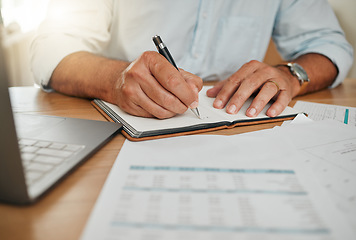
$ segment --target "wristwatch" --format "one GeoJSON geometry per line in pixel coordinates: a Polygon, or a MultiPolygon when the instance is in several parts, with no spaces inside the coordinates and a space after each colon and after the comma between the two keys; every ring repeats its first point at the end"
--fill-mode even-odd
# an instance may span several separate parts
{"type": "Polygon", "coordinates": [[[289,67],[290,72],[295,76],[296,76],[299,82],[301,87],[299,93],[299,94],[304,93],[304,90],[310,82],[310,80],[306,72],[303,68],[303,67],[298,64],[299,63],[295,63],[289,62],[291,63],[284,64],[288,67],[289,67]]]}

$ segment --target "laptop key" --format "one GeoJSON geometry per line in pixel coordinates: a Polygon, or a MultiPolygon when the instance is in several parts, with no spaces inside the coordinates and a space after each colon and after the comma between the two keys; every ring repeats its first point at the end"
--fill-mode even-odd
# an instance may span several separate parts
{"type": "Polygon", "coordinates": [[[33,153],[23,152],[21,154],[22,160],[27,162],[33,159],[33,158],[37,155],[33,153]]]}
{"type": "Polygon", "coordinates": [[[21,152],[31,153],[35,153],[39,148],[34,146],[26,146],[22,148],[21,147],[21,152]]]}
{"type": "Polygon", "coordinates": [[[80,145],[67,145],[63,150],[71,151],[72,152],[76,152],[84,148],[84,146],[80,145]]]}
{"type": "Polygon", "coordinates": [[[48,164],[57,165],[63,162],[65,160],[62,158],[50,156],[41,155],[37,155],[33,160],[35,162],[43,163],[48,164]]]}
{"type": "Polygon", "coordinates": [[[36,163],[33,163],[29,164],[26,168],[27,171],[31,171],[46,172],[52,169],[53,167],[54,166],[49,164],[45,164],[41,163],[42,164],[36,163]]]}
{"type": "Polygon", "coordinates": [[[37,141],[38,140],[28,139],[23,139],[23,138],[19,140],[19,144],[22,145],[26,145],[30,146],[35,144],[37,141]]]}
{"type": "Polygon", "coordinates": [[[49,147],[47,146],[51,145],[51,142],[43,141],[39,141],[35,144],[34,145],[34,146],[44,148],[49,147]]]}
{"type": "Polygon", "coordinates": [[[63,149],[66,145],[67,144],[57,143],[53,143],[47,148],[56,149],[63,149]]]}
{"type": "Polygon", "coordinates": [[[34,171],[26,171],[26,176],[25,174],[26,180],[29,184],[30,183],[34,181],[39,179],[39,178],[43,176],[43,173],[42,172],[34,171]]]}
{"type": "Polygon", "coordinates": [[[66,158],[72,155],[73,153],[69,151],[68,151],[53,149],[41,148],[43,149],[41,149],[36,152],[37,154],[46,155],[57,157],[61,157],[66,158]]]}

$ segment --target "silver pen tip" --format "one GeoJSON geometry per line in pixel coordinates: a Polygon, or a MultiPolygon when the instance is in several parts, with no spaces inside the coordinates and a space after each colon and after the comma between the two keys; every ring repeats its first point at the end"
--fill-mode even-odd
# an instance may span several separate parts
{"type": "Polygon", "coordinates": [[[196,108],[192,109],[194,108],[191,109],[194,114],[200,119],[201,119],[201,118],[198,108],[196,108]]]}

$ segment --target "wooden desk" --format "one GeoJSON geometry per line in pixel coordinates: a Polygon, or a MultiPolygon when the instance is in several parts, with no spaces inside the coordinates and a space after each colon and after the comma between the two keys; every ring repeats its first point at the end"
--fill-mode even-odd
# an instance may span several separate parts
{"type": "MultiPolygon", "coordinates": [[[[108,174],[125,139],[120,133],[92,157],[61,182],[38,202],[30,206],[16,206],[0,204],[0,239],[11,239],[64,240],[78,239],[81,234],[108,174]]],[[[89,100],[70,97],[55,93],[45,93],[38,89],[31,87],[16,87],[10,89],[14,112],[24,112],[28,113],[52,115],[100,120],[105,120],[90,104],[89,100]]],[[[346,79],[343,85],[331,90],[325,90],[294,99],[290,105],[294,105],[295,101],[301,100],[356,107],[356,79],[346,79]]],[[[270,128],[279,123],[266,124],[223,130],[209,133],[231,135],[245,132],[270,128]]]]}

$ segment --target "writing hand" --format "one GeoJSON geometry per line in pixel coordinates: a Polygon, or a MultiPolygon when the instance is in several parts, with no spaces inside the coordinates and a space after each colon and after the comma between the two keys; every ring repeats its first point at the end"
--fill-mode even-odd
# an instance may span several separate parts
{"type": "Polygon", "coordinates": [[[189,107],[196,108],[198,104],[198,93],[202,88],[202,79],[181,69],[179,71],[164,58],[161,54],[151,51],[143,53],[139,58],[134,61],[123,71],[116,84],[113,90],[117,105],[125,111],[133,115],[145,117],[154,117],[162,119],[169,118],[185,112],[189,107]]]}

